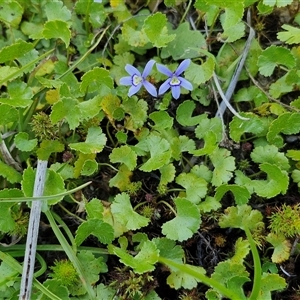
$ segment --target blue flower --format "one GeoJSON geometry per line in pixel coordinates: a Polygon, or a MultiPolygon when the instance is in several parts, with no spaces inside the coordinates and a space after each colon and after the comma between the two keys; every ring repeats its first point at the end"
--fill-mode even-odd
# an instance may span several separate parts
{"type": "Polygon", "coordinates": [[[123,77],[119,80],[121,85],[131,86],[129,90],[128,95],[129,97],[135,94],[140,90],[143,85],[149,93],[154,97],[157,97],[157,93],[156,89],[153,84],[152,84],[146,79],[147,77],[150,73],[152,69],[155,62],[154,60],[150,60],[146,65],[144,70],[142,74],[133,66],[129,64],[126,64],[125,69],[129,74],[131,76],[123,77]]]}
{"type": "Polygon", "coordinates": [[[159,95],[160,95],[164,94],[170,87],[172,94],[173,98],[178,99],[180,95],[180,87],[182,87],[186,89],[191,91],[193,88],[191,83],[187,80],[180,76],[188,67],[191,61],[190,59],[184,59],[178,67],[175,72],[170,71],[168,68],[163,65],[159,64],[156,65],[159,72],[170,77],[160,86],[159,91],[159,95]]]}

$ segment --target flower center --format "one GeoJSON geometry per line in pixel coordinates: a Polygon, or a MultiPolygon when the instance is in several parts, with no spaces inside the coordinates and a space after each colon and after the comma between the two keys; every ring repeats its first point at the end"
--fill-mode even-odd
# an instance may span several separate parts
{"type": "Polygon", "coordinates": [[[140,76],[135,74],[132,76],[132,84],[135,86],[139,85],[143,80],[144,79],[140,76]]]}
{"type": "Polygon", "coordinates": [[[177,76],[173,75],[170,82],[170,86],[177,86],[181,84],[181,82],[178,78],[177,76]]]}

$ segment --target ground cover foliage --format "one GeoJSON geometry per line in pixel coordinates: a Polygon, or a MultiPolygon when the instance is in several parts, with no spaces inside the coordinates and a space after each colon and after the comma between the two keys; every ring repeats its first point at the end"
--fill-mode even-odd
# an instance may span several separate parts
{"type": "Polygon", "coordinates": [[[299,134],[300,130],[300,72],[300,18],[298,1],[284,0],[221,0],[167,0],[161,1],[125,0],[77,0],[0,0],[1,37],[0,42],[0,125],[1,131],[0,190],[0,299],[18,299],[37,161],[48,160],[38,244],[32,299],[299,299],[299,258],[300,208],[299,204],[300,166],[299,134]],[[216,115],[222,99],[216,85],[216,79],[224,93],[230,85],[245,49],[251,28],[256,31],[231,100],[233,110],[216,115]]]}

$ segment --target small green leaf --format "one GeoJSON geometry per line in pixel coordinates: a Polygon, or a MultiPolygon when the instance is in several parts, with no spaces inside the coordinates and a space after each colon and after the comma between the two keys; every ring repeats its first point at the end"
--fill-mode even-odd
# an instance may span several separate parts
{"type": "Polygon", "coordinates": [[[14,44],[4,47],[0,50],[0,63],[5,63],[3,62],[11,61],[17,58],[22,56],[29,51],[33,49],[33,45],[22,40],[17,40],[14,44]]]}
{"type": "MultiPolygon", "coordinates": [[[[66,191],[65,187],[64,186],[64,182],[62,178],[59,174],[52,170],[48,169],[46,175],[45,186],[43,195],[45,196],[49,196],[62,193],[66,191]]],[[[63,199],[63,196],[46,201],[49,205],[53,205],[57,203],[63,199]]],[[[24,177],[23,176],[22,186],[24,181],[24,177]]]]}
{"type": "Polygon", "coordinates": [[[216,142],[218,143],[222,140],[223,136],[222,131],[222,122],[219,117],[218,119],[217,117],[209,119],[206,114],[202,114],[200,120],[199,118],[199,123],[195,130],[195,134],[197,138],[201,139],[204,138],[204,140],[207,133],[212,132],[215,134],[216,138],[216,142]]]}
{"type": "Polygon", "coordinates": [[[209,26],[213,26],[214,23],[220,12],[220,8],[219,7],[215,5],[211,5],[206,1],[200,0],[196,0],[194,5],[196,9],[197,9],[200,11],[205,12],[205,16],[207,20],[207,25],[209,26]]]}
{"type": "Polygon", "coordinates": [[[83,273],[87,276],[86,280],[92,284],[95,285],[98,280],[99,282],[99,274],[102,273],[106,273],[108,270],[106,263],[102,260],[104,260],[103,256],[97,257],[90,251],[86,250],[81,250],[77,255],[79,261],[80,261],[83,268],[83,273]]]}
{"type": "Polygon", "coordinates": [[[155,122],[155,126],[154,124],[153,128],[159,130],[168,129],[172,128],[174,121],[172,117],[165,111],[156,111],[152,113],[149,116],[150,119],[155,122]]]}
{"type": "Polygon", "coordinates": [[[276,66],[281,65],[285,66],[288,68],[293,68],[296,64],[294,56],[289,52],[291,51],[283,47],[272,45],[263,51],[258,60],[259,71],[261,75],[267,76],[271,76],[276,66]]]}
{"type": "Polygon", "coordinates": [[[248,240],[243,240],[242,238],[238,238],[236,242],[235,243],[235,252],[232,258],[230,258],[230,261],[234,263],[241,264],[241,266],[244,262],[244,260],[249,253],[250,251],[250,245],[248,240]]]}
{"type": "Polygon", "coordinates": [[[200,114],[200,116],[192,116],[194,111],[196,107],[196,105],[194,101],[186,100],[178,106],[176,113],[176,118],[179,124],[183,126],[193,126],[198,124],[203,118],[200,114]]]}
{"type": "Polygon", "coordinates": [[[205,296],[207,300],[219,300],[223,297],[218,292],[212,289],[210,289],[206,291],[205,296]]]}
{"type": "Polygon", "coordinates": [[[223,24],[224,31],[220,36],[221,39],[226,40],[226,43],[231,43],[236,41],[240,39],[244,36],[246,27],[244,23],[242,22],[237,23],[233,25],[230,27],[226,27],[225,23],[223,22],[222,26],[223,24]]]}
{"type": "Polygon", "coordinates": [[[1,160],[0,161],[0,175],[5,178],[11,183],[18,183],[21,181],[22,177],[22,175],[11,166],[8,165],[1,160]]]}
{"type": "MultiPolygon", "coordinates": [[[[119,82],[121,77],[128,76],[128,74],[125,69],[126,64],[133,64],[135,59],[134,55],[132,53],[124,51],[123,51],[119,54],[121,55],[116,55],[113,57],[113,61],[114,63],[111,68],[110,70],[110,74],[114,79],[117,82],[119,82]]],[[[117,45],[116,43],[114,47],[116,51],[117,53],[117,45]]]]}
{"type": "Polygon", "coordinates": [[[0,14],[0,20],[4,23],[13,27],[17,27],[21,21],[22,20],[23,10],[22,6],[16,1],[11,1],[1,0],[0,3],[1,7],[0,14]]]}
{"type": "Polygon", "coordinates": [[[264,103],[268,102],[268,99],[266,95],[257,87],[253,85],[247,88],[246,87],[244,88],[239,89],[235,95],[234,96],[234,101],[237,102],[252,102],[252,100],[255,104],[255,107],[257,107],[264,103]]]}
{"type": "Polygon", "coordinates": [[[224,184],[222,185],[217,187],[215,197],[217,201],[221,201],[221,200],[225,193],[230,192],[234,195],[236,205],[237,204],[238,205],[247,204],[249,199],[251,195],[247,188],[242,186],[230,184],[224,184]]]}
{"type": "MultiPolygon", "coordinates": [[[[17,204],[11,202],[0,202],[0,231],[6,233],[10,233],[8,232],[13,231],[16,226],[15,220],[14,219],[12,215],[12,207],[17,204]]],[[[17,189],[4,189],[0,191],[0,198],[7,198],[22,197],[24,196],[21,190],[17,189]]]]}
{"type": "Polygon", "coordinates": [[[262,3],[267,6],[272,6],[283,7],[289,5],[294,1],[292,0],[263,0],[262,3]]]}
{"type": "Polygon", "coordinates": [[[149,40],[153,43],[154,47],[160,48],[165,46],[174,39],[176,35],[175,34],[171,34],[169,33],[166,25],[167,25],[167,19],[166,15],[165,15],[160,12],[158,12],[146,18],[144,22],[143,30],[144,30],[149,40]]]}
{"type": "Polygon", "coordinates": [[[137,156],[136,154],[129,146],[125,145],[118,148],[114,148],[110,155],[109,156],[111,162],[114,163],[124,163],[128,168],[128,170],[133,171],[137,164],[137,156]]]}
{"type": "Polygon", "coordinates": [[[185,78],[193,83],[198,86],[208,81],[212,76],[214,71],[215,65],[215,61],[212,57],[208,57],[206,61],[200,65],[196,64],[192,62],[191,63],[189,67],[186,71],[185,74],[185,78]]]}
{"type": "MultiPolygon", "coordinates": [[[[160,256],[174,261],[178,263],[182,263],[185,255],[183,250],[181,246],[176,245],[175,241],[170,240],[166,238],[156,238],[152,240],[156,245],[159,251],[160,256]]],[[[194,288],[197,284],[197,280],[193,277],[171,266],[168,266],[171,272],[167,279],[167,283],[173,288],[178,289],[182,287],[188,289],[194,288]]],[[[205,270],[202,268],[197,267],[196,271],[204,274],[205,270]]]]}
{"type": "Polygon", "coordinates": [[[108,244],[112,242],[114,238],[114,231],[111,225],[108,224],[97,218],[92,218],[82,223],[81,223],[76,232],[76,234],[75,241],[77,246],[80,246],[87,237],[91,235],[96,236],[100,242],[104,244],[108,244]]]}
{"type": "Polygon", "coordinates": [[[131,267],[136,274],[141,274],[155,270],[155,263],[157,263],[159,255],[159,252],[155,245],[152,241],[146,241],[142,243],[142,246],[140,251],[135,257],[127,253],[126,250],[116,247],[112,245],[109,245],[109,251],[113,253],[119,257],[121,262],[125,265],[131,267]]]}
{"type": "Polygon", "coordinates": [[[151,134],[137,144],[136,147],[137,148],[150,153],[150,157],[139,169],[145,172],[150,172],[154,170],[158,169],[169,163],[171,156],[170,144],[163,138],[151,133],[151,134]]]}
{"type": "MultiPolygon", "coordinates": [[[[200,280],[199,280],[193,276],[190,275],[177,269],[172,271],[170,275],[167,277],[167,281],[168,285],[172,288],[178,289],[182,288],[190,290],[197,287],[197,285],[200,280]]],[[[205,274],[206,272],[204,268],[196,266],[190,265],[184,265],[189,269],[201,274],[205,274]]]]}
{"type": "Polygon", "coordinates": [[[295,161],[300,161],[300,150],[287,150],[286,155],[286,157],[288,157],[295,161]]]}
{"type": "Polygon", "coordinates": [[[149,42],[149,40],[144,30],[139,29],[135,27],[136,28],[134,28],[127,23],[123,23],[125,24],[122,27],[122,37],[129,45],[134,47],[137,48],[149,48],[151,47],[151,44],[149,42]]]}
{"type": "Polygon", "coordinates": [[[0,103],[5,104],[7,104],[13,107],[22,107],[24,108],[32,104],[32,100],[31,99],[13,98],[0,98],[0,103]]]}
{"type": "MultiPolygon", "coordinates": [[[[62,285],[62,283],[60,280],[56,279],[48,279],[43,282],[43,285],[48,288],[46,289],[51,292],[56,296],[57,296],[61,299],[67,299],[70,293],[66,286],[62,285]]],[[[80,286],[82,287],[81,283],[80,286]]]]}
{"type": "Polygon", "coordinates": [[[40,147],[37,151],[37,154],[40,160],[48,160],[51,154],[54,153],[58,153],[63,151],[64,149],[64,145],[58,141],[56,140],[43,140],[40,145],[40,147]]]}
{"type": "MultiPolygon", "coordinates": [[[[66,190],[64,186],[64,182],[62,178],[58,173],[53,170],[49,169],[47,169],[43,196],[49,196],[64,193],[66,190]]],[[[33,195],[34,186],[36,170],[34,170],[30,167],[28,167],[23,173],[22,188],[25,197],[32,197],[33,195]]],[[[64,196],[61,196],[57,197],[47,201],[48,205],[53,205],[57,203],[62,200],[64,196]]],[[[48,208],[45,204],[42,209],[44,211],[48,208]]]]}
{"type": "Polygon", "coordinates": [[[205,200],[201,202],[198,206],[198,207],[200,211],[201,212],[205,213],[218,210],[221,206],[220,202],[215,199],[215,198],[210,196],[206,196],[205,200]]]}
{"type": "Polygon", "coordinates": [[[66,47],[69,47],[70,40],[71,36],[71,34],[68,23],[64,21],[58,20],[54,20],[50,21],[47,21],[44,26],[43,32],[42,33],[44,38],[47,39],[53,39],[51,38],[57,39],[59,38],[65,43],[66,47]]]}
{"type": "Polygon", "coordinates": [[[262,171],[266,173],[267,173],[267,180],[253,180],[254,191],[261,197],[270,198],[274,197],[280,193],[285,194],[287,190],[289,182],[289,178],[287,172],[282,170],[278,167],[276,165],[272,165],[268,163],[264,163],[260,165],[261,172],[262,171]]]}
{"type": "Polygon", "coordinates": [[[16,122],[19,118],[18,114],[18,110],[16,108],[12,107],[9,105],[5,104],[1,104],[0,107],[0,124],[5,125],[6,125],[12,122],[16,122]]]}
{"type": "MultiPolygon", "coordinates": [[[[294,69],[293,69],[289,71],[283,76],[276,81],[271,84],[270,87],[269,91],[271,96],[275,98],[278,98],[282,95],[290,92],[294,90],[300,83],[300,79],[298,71],[294,69]]],[[[285,109],[281,107],[281,111],[285,109]]],[[[279,103],[278,106],[280,107],[279,103]]]]}
{"type": "Polygon", "coordinates": [[[289,25],[287,24],[285,24],[281,26],[283,27],[282,28],[288,31],[282,32],[278,32],[277,34],[277,38],[282,41],[288,44],[299,44],[300,42],[300,29],[289,25]]]}
{"type": "Polygon", "coordinates": [[[273,164],[277,166],[282,170],[286,170],[287,171],[290,167],[289,162],[287,158],[284,153],[279,152],[277,147],[273,145],[264,145],[266,146],[261,146],[257,147],[252,151],[251,156],[252,160],[257,163],[268,163],[273,164]]]}
{"type": "Polygon", "coordinates": [[[150,220],[147,218],[140,215],[134,211],[130,202],[130,197],[125,193],[121,193],[116,196],[111,206],[111,211],[113,215],[114,219],[115,219],[126,227],[127,230],[136,230],[141,228],[142,227],[147,226],[150,220]]]}
{"type": "Polygon", "coordinates": [[[252,194],[254,191],[254,185],[252,180],[241,171],[240,170],[236,170],[235,173],[235,184],[239,185],[240,186],[246,187],[250,194],[252,194]]]}
{"type": "Polygon", "coordinates": [[[122,131],[118,131],[115,135],[115,136],[120,144],[125,144],[127,141],[128,137],[127,133],[126,133],[122,131]]]}
{"type": "Polygon", "coordinates": [[[29,140],[28,138],[29,138],[28,134],[25,132],[20,132],[14,137],[14,141],[15,143],[17,148],[22,151],[32,151],[37,145],[37,139],[33,139],[29,140]]]}
{"type": "Polygon", "coordinates": [[[239,39],[244,36],[245,25],[241,22],[240,22],[243,16],[244,10],[244,0],[239,0],[234,2],[225,0],[226,1],[221,1],[215,0],[217,1],[206,1],[207,5],[212,6],[218,6],[225,9],[223,14],[220,17],[221,23],[224,30],[221,36],[222,39],[226,39],[226,42],[233,42],[239,39]]]}
{"type": "Polygon", "coordinates": [[[74,167],[67,163],[55,163],[51,165],[50,168],[51,169],[60,174],[61,176],[64,180],[72,178],[74,178],[74,167]]]}
{"type": "Polygon", "coordinates": [[[71,11],[65,6],[64,6],[62,2],[57,2],[52,1],[54,2],[49,2],[45,4],[44,10],[46,14],[48,21],[52,21],[57,20],[66,21],[66,22],[71,20],[71,11]]]}
{"type": "Polygon", "coordinates": [[[193,151],[190,152],[195,156],[200,156],[213,154],[212,153],[217,149],[218,145],[218,139],[215,133],[209,131],[205,133],[203,137],[204,141],[204,145],[203,148],[193,150],[193,151]]]}
{"type": "Polygon", "coordinates": [[[176,242],[172,240],[162,237],[164,238],[155,238],[151,241],[154,242],[156,246],[159,251],[160,256],[164,257],[177,262],[181,264],[185,255],[183,250],[181,246],[180,245],[176,245],[176,242]]]}
{"type": "Polygon", "coordinates": [[[147,102],[143,100],[138,100],[136,97],[132,97],[123,102],[121,107],[125,110],[124,111],[130,116],[126,116],[125,123],[125,128],[134,132],[142,127],[147,119],[148,115],[147,116],[148,106],[147,102]]]}
{"type": "Polygon", "coordinates": [[[7,87],[10,98],[8,99],[3,97],[0,101],[1,103],[5,103],[15,107],[26,107],[32,104],[32,100],[33,94],[32,89],[24,82],[18,80],[14,80],[14,81],[8,83],[7,87]]]}
{"type": "Polygon", "coordinates": [[[89,159],[84,162],[81,172],[81,175],[86,176],[90,176],[97,172],[98,170],[98,164],[96,160],[94,159],[89,159]]]}
{"type": "Polygon", "coordinates": [[[0,66],[0,80],[1,84],[0,85],[1,86],[8,81],[10,81],[21,76],[24,73],[17,67],[2,66],[1,68],[0,66]]]}
{"type": "Polygon", "coordinates": [[[297,183],[299,188],[300,188],[300,170],[296,170],[298,169],[294,170],[293,169],[291,176],[294,182],[297,183]]]}
{"type": "Polygon", "coordinates": [[[162,233],[168,238],[172,240],[184,241],[192,237],[194,233],[198,230],[201,222],[200,214],[198,209],[195,204],[186,199],[182,198],[173,199],[177,209],[177,214],[175,218],[167,222],[162,225],[162,233]]]}
{"type": "Polygon", "coordinates": [[[176,5],[176,0],[165,0],[164,3],[166,6],[171,7],[176,5]]]}
{"type": "Polygon", "coordinates": [[[264,225],[262,221],[263,217],[261,213],[257,210],[252,210],[252,208],[248,205],[243,204],[245,205],[238,205],[235,207],[229,207],[225,210],[225,214],[220,217],[219,224],[221,228],[229,228],[227,227],[236,228],[241,228],[239,229],[249,228],[251,231],[261,227],[264,225]]]}
{"type": "Polygon", "coordinates": [[[214,166],[212,181],[211,181],[214,186],[219,186],[224,183],[226,183],[231,179],[233,175],[232,173],[235,169],[235,158],[231,156],[229,151],[223,148],[217,148],[210,156],[211,161],[214,166]]]}
{"type": "Polygon", "coordinates": [[[246,276],[235,276],[228,280],[227,285],[229,290],[235,291],[235,294],[238,295],[239,298],[237,299],[241,299],[245,300],[247,299],[244,294],[245,294],[243,287],[243,286],[246,282],[250,282],[250,279],[246,276]]]}
{"type": "Polygon", "coordinates": [[[176,30],[171,31],[171,33],[176,35],[175,39],[168,43],[168,45],[162,49],[161,54],[161,58],[163,59],[167,58],[171,56],[175,60],[199,57],[200,51],[197,49],[206,49],[206,43],[204,35],[202,35],[200,31],[191,30],[188,22],[184,22],[180,24],[176,30]]]}
{"type": "Polygon", "coordinates": [[[212,171],[206,166],[202,164],[198,165],[196,165],[192,168],[190,172],[196,175],[201,178],[205,179],[205,181],[210,182],[212,178],[212,171]]]}
{"type": "Polygon", "coordinates": [[[277,274],[263,273],[261,279],[261,290],[259,294],[259,296],[257,300],[261,300],[272,299],[272,295],[271,293],[272,291],[283,290],[287,285],[284,278],[280,276],[277,274]]]}
{"type": "Polygon", "coordinates": [[[236,276],[247,278],[249,277],[249,274],[244,266],[238,263],[235,263],[230,260],[225,261],[221,262],[215,267],[214,272],[211,277],[218,282],[224,284],[228,284],[228,281],[232,279],[238,277],[236,276]]]}
{"type": "Polygon", "coordinates": [[[42,77],[37,75],[37,76],[34,77],[45,87],[49,88],[53,88],[58,89],[63,85],[63,81],[57,79],[53,80],[55,79],[50,79],[42,77]]]}
{"type": "Polygon", "coordinates": [[[104,96],[101,100],[102,100],[100,104],[101,107],[104,112],[111,123],[114,124],[115,121],[114,114],[117,109],[120,108],[121,101],[120,100],[117,96],[113,95],[109,94],[111,95],[104,96]]]}
{"type": "Polygon", "coordinates": [[[300,114],[298,113],[294,113],[288,112],[281,115],[270,124],[269,131],[267,135],[267,139],[269,143],[273,144],[279,148],[283,146],[283,138],[278,134],[281,133],[288,135],[291,134],[296,134],[300,132],[300,114]]]}
{"type": "Polygon", "coordinates": [[[231,121],[229,126],[230,128],[230,137],[236,142],[240,142],[241,138],[241,136],[245,133],[252,133],[257,136],[265,136],[269,127],[269,120],[266,118],[257,116],[257,115],[250,113],[240,113],[241,116],[249,118],[249,120],[245,121],[238,118],[238,117],[234,116],[232,121],[231,121]]]}
{"type": "Polygon", "coordinates": [[[98,199],[96,198],[94,198],[90,200],[85,206],[88,217],[88,219],[95,218],[102,220],[103,219],[103,215],[104,209],[102,202],[98,199]]]}
{"type": "Polygon", "coordinates": [[[74,164],[74,178],[78,178],[80,176],[81,172],[81,171],[86,160],[91,159],[95,159],[96,155],[95,153],[83,154],[85,153],[79,152],[78,154],[78,158],[74,164]]]}
{"type": "Polygon", "coordinates": [[[20,76],[24,73],[28,73],[34,70],[35,67],[38,61],[41,60],[41,57],[39,52],[35,49],[33,49],[22,56],[17,58],[17,60],[20,64],[22,67],[19,71],[15,73],[15,76],[20,76]]]}
{"type": "MultiPolygon", "coordinates": [[[[106,20],[108,13],[108,12],[104,6],[104,2],[101,6],[100,3],[92,2],[90,12],[90,23],[92,24],[93,28],[101,28],[106,20]]],[[[126,14],[126,11],[125,12],[126,14]]]]}
{"type": "Polygon", "coordinates": [[[107,140],[105,135],[102,131],[100,127],[91,127],[88,129],[88,133],[85,142],[73,143],[69,144],[69,147],[74,150],[78,151],[85,154],[89,154],[98,153],[102,151],[105,145],[107,140]]]}
{"type": "Polygon", "coordinates": [[[87,101],[82,102],[78,104],[78,107],[81,113],[80,118],[82,120],[87,120],[91,119],[99,114],[100,110],[101,110],[100,105],[102,98],[103,97],[97,96],[92,99],[90,99],[87,101]]]}
{"type": "Polygon", "coordinates": [[[218,6],[225,9],[223,16],[221,16],[222,24],[223,28],[229,28],[233,26],[239,22],[243,16],[244,10],[244,0],[238,0],[233,2],[230,0],[218,1],[220,0],[206,0],[204,1],[208,4],[206,5],[211,5],[218,6]]]}
{"type": "Polygon", "coordinates": [[[37,39],[42,37],[42,32],[44,28],[43,23],[30,22],[26,21],[22,21],[21,28],[22,33],[26,35],[32,39],[37,39]]]}
{"type": "Polygon", "coordinates": [[[127,191],[127,189],[130,183],[131,183],[130,179],[132,175],[132,173],[125,164],[124,165],[120,165],[118,169],[118,172],[114,177],[110,179],[109,184],[110,187],[116,187],[121,191],[127,191]]]}
{"type": "Polygon", "coordinates": [[[176,171],[174,165],[170,163],[171,164],[165,165],[159,169],[160,173],[161,173],[160,184],[161,185],[166,185],[174,180],[176,171]]]}
{"type": "Polygon", "coordinates": [[[207,193],[207,183],[203,178],[199,177],[195,174],[191,173],[181,173],[176,179],[176,183],[182,186],[186,189],[186,199],[195,204],[198,204],[201,200],[201,199],[205,197],[207,193]]]}
{"type": "Polygon", "coordinates": [[[98,284],[97,283],[96,289],[97,299],[113,299],[115,296],[117,292],[115,289],[108,285],[105,285],[102,283],[98,284]]]}
{"type": "Polygon", "coordinates": [[[65,118],[66,120],[69,124],[71,130],[73,130],[77,127],[78,127],[80,122],[81,116],[81,112],[78,105],[78,101],[76,99],[63,97],[60,101],[56,102],[52,107],[52,111],[50,115],[51,122],[54,124],[58,124],[57,123],[65,118]]]}
{"type": "Polygon", "coordinates": [[[180,152],[188,152],[190,153],[195,149],[196,145],[194,140],[187,137],[188,136],[182,135],[184,136],[179,136],[179,142],[180,144],[179,149],[180,147],[180,152]]]}
{"type": "Polygon", "coordinates": [[[271,258],[274,263],[280,264],[285,261],[289,259],[290,255],[291,247],[292,247],[290,242],[286,239],[284,235],[282,234],[269,233],[266,238],[267,241],[274,247],[274,251],[271,258]]]}
{"type": "Polygon", "coordinates": [[[108,94],[108,93],[113,87],[113,81],[109,74],[109,71],[103,68],[95,67],[95,68],[85,73],[82,77],[82,82],[80,86],[80,90],[83,92],[87,93],[88,92],[92,93],[97,91],[99,93],[103,88],[104,90],[104,94],[108,94]]]}
{"type": "Polygon", "coordinates": [[[0,265],[0,279],[1,277],[0,286],[0,293],[1,291],[3,296],[8,294],[8,290],[10,286],[11,282],[15,282],[17,281],[19,276],[20,276],[19,272],[11,265],[10,264],[5,262],[6,261],[2,261],[0,265]]]}

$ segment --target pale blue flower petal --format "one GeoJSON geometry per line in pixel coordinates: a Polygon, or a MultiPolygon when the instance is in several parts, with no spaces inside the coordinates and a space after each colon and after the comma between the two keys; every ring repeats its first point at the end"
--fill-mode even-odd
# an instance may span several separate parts
{"type": "Polygon", "coordinates": [[[144,80],[143,84],[145,88],[153,97],[157,97],[157,92],[155,86],[146,80],[144,80]]]}
{"type": "Polygon", "coordinates": [[[163,65],[159,64],[156,64],[157,70],[161,73],[168,76],[169,77],[170,77],[173,75],[173,71],[172,73],[168,68],[163,65]]]}
{"type": "Polygon", "coordinates": [[[175,75],[178,76],[185,71],[188,67],[191,61],[190,59],[185,59],[185,60],[181,62],[181,63],[178,67],[175,72],[175,75]]]}
{"type": "Polygon", "coordinates": [[[178,78],[181,82],[181,83],[180,85],[184,88],[191,91],[193,90],[193,86],[192,85],[189,81],[182,77],[178,77],[178,78]]]}
{"type": "Polygon", "coordinates": [[[146,65],[144,70],[142,74],[142,77],[145,79],[150,73],[152,69],[154,64],[155,64],[155,60],[150,60],[146,65]]]}
{"type": "Polygon", "coordinates": [[[131,76],[136,75],[141,76],[141,74],[138,69],[137,69],[133,66],[129,64],[126,64],[125,69],[131,76]]]}
{"type": "Polygon", "coordinates": [[[130,76],[126,76],[128,77],[122,77],[120,80],[120,85],[126,85],[124,86],[132,85],[132,77],[130,76]]]}
{"type": "Polygon", "coordinates": [[[128,95],[130,97],[135,94],[141,89],[142,85],[142,83],[140,83],[140,84],[136,86],[132,85],[129,90],[128,95]]]}
{"type": "Polygon", "coordinates": [[[171,78],[169,78],[160,86],[159,90],[158,94],[159,92],[159,96],[160,95],[164,94],[170,87],[170,84],[171,78]]]}
{"type": "Polygon", "coordinates": [[[173,98],[177,100],[180,96],[180,86],[173,86],[171,89],[173,98]]]}

